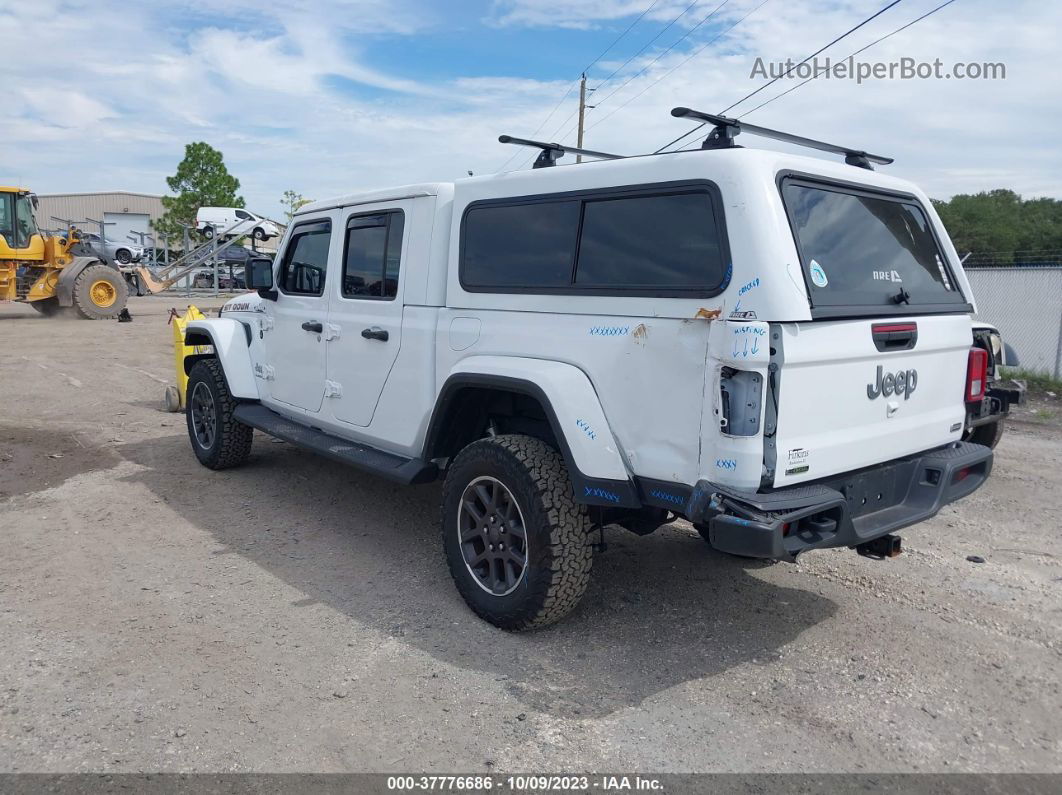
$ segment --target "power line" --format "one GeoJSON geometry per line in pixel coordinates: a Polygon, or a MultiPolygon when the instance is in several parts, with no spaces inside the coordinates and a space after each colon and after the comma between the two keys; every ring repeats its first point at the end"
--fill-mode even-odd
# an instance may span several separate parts
{"type": "MultiPolygon", "coordinates": [[[[539,133],[565,101],[571,94],[578,81],[574,81],[568,88],[566,92],[546,117],[529,137],[533,139],[539,133]]],[[[503,171],[519,154],[519,150],[512,155],[505,162],[498,170],[503,171]]]]}
{"type": "Polygon", "coordinates": [[[591,125],[588,130],[592,129],[602,123],[639,98],[685,65],[714,43],[729,34],[732,30],[757,11],[770,0],[762,0],[759,4],[723,31],[696,49],[685,59],[630,98],[591,125]]]}
{"type": "Polygon", "coordinates": [[[656,6],[660,0],[653,0],[647,8],[599,55],[589,64],[583,69],[583,73],[588,71],[621,40],[656,6]]]}
{"type": "MultiPolygon", "coordinates": [[[[903,0],[893,0],[875,13],[802,60],[796,64],[788,68],[784,73],[769,81],[721,111],[721,116],[787,75],[794,69],[805,63],[867,24],[874,19],[903,0]]],[[[653,153],[659,153],[688,137],[694,134],[705,126],[708,122],[704,122],[661,147],[653,153]]]]}
{"type": "Polygon", "coordinates": [[[731,0],[724,0],[678,39],[665,49],[646,65],[629,77],[619,86],[602,99],[594,103],[599,107],[644,73],[678,45],[711,19],[726,4],[731,0]]]}
{"type": "MultiPolygon", "coordinates": [[[[948,0],[919,17],[846,56],[843,60],[847,60],[856,56],[879,43],[897,34],[941,10],[956,0],[948,0]]],[[[773,97],[739,116],[740,119],[764,107],[774,101],[792,92],[819,77],[815,74],[800,83],[773,97]]]]}
{"type": "MultiPolygon", "coordinates": [[[[658,4],[659,0],[653,0],[642,13],[598,56],[583,70],[583,75],[621,40],[658,4]]],[[[529,137],[534,139],[545,126],[572,93],[579,81],[575,81],[569,85],[568,89],[546,117],[529,137]]],[[[517,151],[507,159],[498,171],[504,171],[511,162],[519,156],[521,152],[517,151]]],[[[574,113],[561,124],[559,129],[564,127],[575,114],[574,113]]]]}
{"type": "Polygon", "coordinates": [[[888,4],[862,22],[852,28],[826,45],[810,55],[794,66],[789,68],[781,75],[774,78],[723,110],[720,115],[727,113],[735,107],[789,74],[793,69],[805,63],[879,16],[903,0],[893,0],[888,4]]]}
{"type": "MultiPolygon", "coordinates": [[[[723,1],[678,39],[669,46],[658,55],[648,64],[640,69],[624,81],[619,87],[615,89],[600,101],[595,101],[594,108],[598,107],[615,95],[649,69],[675,47],[688,37],[712,18],[721,8],[727,4],[730,0],[723,0],[723,1]]],[[[611,112],[588,128],[591,129],[612,115],[628,103],[625,103],[614,111],[611,112]]],[[[559,140],[565,140],[575,128],[571,127],[563,134],[559,140]]],[[[594,90],[599,90],[604,83],[597,86],[594,90]]],[[[634,56],[626,62],[629,63],[634,60],[634,56]]],[[[557,130],[564,127],[568,120],[557,130]]],[[[676,20],[683,15],[681,13],[676,20]]],[[[690,6],[685,10],[689,11],[690,6]]]]}
{"type": "MultiPolygon", "coordinates": [[[[673,26],[673,25],[689,13],[692,7],[698,4],[702,0],[692,0],[682,11],[677,14],[659,31],[650,39],[646,43],[643,47],[612,71],[613,72],[597,85],[594,89],[596,91],[600,90],[602,86],[606,85],[610,81],[618,74],[629,66],[630,66],[634,59],[654,45],[656,40],[669,31],[673,26]]],[[[576,110],[572,110],[568,117],[559,126],[554,129],[553,134],[549,136],[550,140],[555,139],[558,134],[566,127],[571,120],[576,118],[576,116],[579,112],[578,107],[576,110]]],[[[518,168],[524,168],[534,159],[535,155],[533,154],[518,168]]],[[[505,162],[507,167],[513,158],[511,157],[505,162]]],[[[644,17],[650,10],[651,5],[642,16],[644,17]]],[[[568,93],[575,89],[575,86],[568,89],[568,93]]],[[[730,1],[728,0],[724,0],[724,4],[730,1]]],[[[565,99],[567,99],[567,94],[565,94],[565,99]]],[[[565,138],[568,134],[566,131],[565,138]]],[[[612,97],[611,93],[608,97],[612,97]]],[[[628,85],[625,82],[624,85],[628,85]]]]}
{"type": "Polygon", "coordinates": [[[693,0],[685,8],[669,22],[648,42],[644,46],[610,74],[605,80],[598,84],[595,90],[598,90],[610,81],[653,44],[680,19],[688,13],[701,0],[693,0]]]}

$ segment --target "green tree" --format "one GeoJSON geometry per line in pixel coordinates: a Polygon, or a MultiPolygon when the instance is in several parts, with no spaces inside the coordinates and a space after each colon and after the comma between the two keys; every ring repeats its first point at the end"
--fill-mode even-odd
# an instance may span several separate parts
{"type": "Polygon", "coordinates": [[[303,206],[312,202],[314,200],[305,198],[302,194],[290,189],[284,192],[283,197],[280,202],[285,208],[285,213],[289,224],[295,212],[303,206]]]}
{"type": "Polygon", "coordinates": [[[230,174],[224,163],[222,153],[203,141],[186,144],[184,157],[178,166],[175,175],[166,179],[169,189],[177,195],[161,197],[165,213],[151,225],[157,232],[174,236],[180,240],[182,225],[194,226],[197,212],[201,206],[244,207],[244,199],[237,194],[240,184],[239,180],[230,174]]]}
{"type": "Polygon", "coordinates": [[[1025,199],[1009,189],[997,189],[976,194],[959,194],[946,201],[933,200],[934,205],[961,257],[970,252],[969,264],[1029,264],[1062,262],[1062,201],[1050,198],[1025,199]]]}

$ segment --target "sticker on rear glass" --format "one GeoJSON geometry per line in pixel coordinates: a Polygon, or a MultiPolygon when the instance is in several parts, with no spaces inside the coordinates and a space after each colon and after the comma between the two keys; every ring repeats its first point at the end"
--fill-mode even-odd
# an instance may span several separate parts
{"type": "Polygon", "coordinates": [[[809,264],[810,277],[814,285],[821,288],[825,288],[828,284],[828,279],[821,265],[816,260],[812,259],[809,264]]]}

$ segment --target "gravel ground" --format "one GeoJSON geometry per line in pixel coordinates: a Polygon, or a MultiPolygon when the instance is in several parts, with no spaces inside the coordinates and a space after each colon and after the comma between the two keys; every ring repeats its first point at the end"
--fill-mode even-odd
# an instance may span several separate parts
{"type": "Polygon", "coordinates": [[[1062,557],[1057,520],[1062,504],[1062,430],[1014,423],[998,448],[994,475],[982,490],[904,535],[905,555],[878,563],[843,550],[813,553],[796,565],[751,562],[718,555],[682,524],[643,538],[611,530],[582,607],[560,625],[532,634],[507,635],[474,618],[449,580],[438,537],[438,485],[398,488],[258,435],[252,460],[242,469],[216,474],[199,466],[189,450],[182,417],[161,411],[163,387],[173,379],[167,308],[179,298],[132,300],[133,324],[40,318],[26,306],[0,305],[0,529],[0,771],[768,771],[1062,771],[1062,557]]]}

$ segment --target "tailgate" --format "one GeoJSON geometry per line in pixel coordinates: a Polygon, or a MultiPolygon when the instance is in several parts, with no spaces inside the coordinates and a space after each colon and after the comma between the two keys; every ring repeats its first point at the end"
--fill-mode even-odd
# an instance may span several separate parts
{"type": "Polygon", "coordinates": [[[971,321],[966,314],[790,323],[771,327],[780,331],[781,340],[771,361],[779,365],[776,385],[777,413],[775,486],[783,486],[858,469],[926,450],[960,439],[965,415],[964,398],[968,353],[972,343],[971,321]]]}

